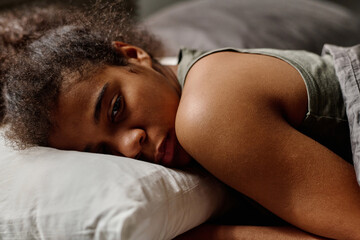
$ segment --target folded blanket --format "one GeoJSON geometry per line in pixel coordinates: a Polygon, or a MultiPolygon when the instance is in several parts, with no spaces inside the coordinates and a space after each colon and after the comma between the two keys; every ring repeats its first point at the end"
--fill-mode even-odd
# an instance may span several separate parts
{"type": "Polygon", "coordinates": [[[325,45],[323,49],[323,54],[330,54],[333,56],[336,73],[340,84],[349,123],[351,143],[354,165],[359,185],[360,185],[360,44],[352,47],[340,47],[332,45],[325,45]]]}

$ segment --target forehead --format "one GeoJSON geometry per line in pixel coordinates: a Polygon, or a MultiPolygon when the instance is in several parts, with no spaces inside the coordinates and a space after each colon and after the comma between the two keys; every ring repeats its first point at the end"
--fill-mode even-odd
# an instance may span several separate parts
{"type": "Polygon", "coordinates": [[[119,80],[124,79],[128,73],[126,67],[114,66],[105,66],[91,72],[94,74],[87,74],[88,77],[84,78],[79,77],[82,75],[68,75],[67,79],[73,78],[81,80],[67,80],[60,90],[57,108],[53,113],[54,125],[50,133],[49,142],[50,146],[62,149],[72,149],[79,150],[83,149],[85,142],[89,140],[93,136],[97,134],[94,127],[95,121],[94,114],[98,98],[105,84],[116,85],[115,83],[119,83],[119,80]]]}
{"type": "Polygon", "coordinates": [[[121,71],[121,67],[116,67],[105,66],[89,72],[85,76],[79,73],[72,73],[67,76],[69,80],[65,81],[61,88],[59,95],[58,104],[59,105],[58,112],[62,112],[65,110],[70,110],[67,108],[80,108],[84,110],[90,110],[92,105],[94,106],[96,100],[102,89],[105,84],[119,77],[119,72],[121,71]],[[71,80],[72,79],[81,79],[79,80],[71,80]]]}
{"type": "Polygon", "coordinates": [[[63,149],[78,149],[79,146],[74,147],[74,144],[82,144],[81,138],[86,136],[87,132],[93,122],[94,111],[94,107],[96,104],[97,97],[103,86],[106,82],[106,78],[97,76],[104,76],[101,71],[96,74],[96,75],[83,80],[70,83],[68,82],[62,87],[59,94],[57,108],[53,114],[54,122],[55,122],[52,130],[50,134],[49,142],[51,146],[63,149]],[[71,146],[66,145],[71,143],[71,146]]]}
{"type": "Polygon", "coordinates": [[[68,85],[63,87],[60,91],[58,101],[58,107],[57,111],[59,116],[70,116],[69,112],[70,113],[81,113],[83,114],[91,110],[90,106],[95,102],[97,94],[101,89],[104,84],[105,80],[104,78],[99,78],[95,75],[84,80],[79,81],[68,85]]]}

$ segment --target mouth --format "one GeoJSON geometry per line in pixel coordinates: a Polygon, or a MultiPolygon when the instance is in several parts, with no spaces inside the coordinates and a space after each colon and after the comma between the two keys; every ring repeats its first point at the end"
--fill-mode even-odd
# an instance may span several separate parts
{"type": "Polygon", "coordinates": [[[155,163],[158,164],[166,166],[170,166],[174,156],[175,144],[175,133],[170,131],[163,140],[158,148],[157,153],[155,159],[155,163]]]}

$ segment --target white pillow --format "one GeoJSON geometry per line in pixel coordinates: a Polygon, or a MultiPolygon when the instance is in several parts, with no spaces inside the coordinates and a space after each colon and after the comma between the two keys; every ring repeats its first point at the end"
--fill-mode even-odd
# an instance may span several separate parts
{"type": "Polygon", "coordinates": [[[62,151],[49,148],[39,147],[23,151],[17,152],[7,148],[1,142],[0,173],[0,239],[102,239],[151,240],[170,239],[198,225],[231,204],[227,188],[205,172],[198,169],[186,171],[175,170],[156,165],[127,158],[98,154],[85,153],[72,151],[62,151]]]}

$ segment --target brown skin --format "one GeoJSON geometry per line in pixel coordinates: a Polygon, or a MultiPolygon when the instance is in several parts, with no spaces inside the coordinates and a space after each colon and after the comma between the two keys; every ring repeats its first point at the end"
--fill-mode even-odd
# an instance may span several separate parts
{"type": "MultiPolygon", "coordinates": [[[[131,65],[127,67],[107,67],[91,80],[76,84],[70,89],[65,89],[60,93],[59,108],[54,114],[57,120],[57,126],[51,133],[50,142],[53,147],[65,149],[85,150],[86,146],[92,146],[87,150],[98,152],[105,144],[107,153],[137,158],[141,153],[141,158],[151,162],[159,163],[169,166],[178,166],[186,164],[191,160],[188,153],[213,174],[228,185],[252,198],[293,225],[303,230],[320,236],[338,239],[360,239],[360,192],[357,184],[353,167],[323,146],[300,133],[294,128],[302,122],[307,110],[307,98],[305,85],[299,73],[292,67],[283,61],[267,56],[229,52],[213,54],[202,59],[193,66],[189,73],[179,102],[179,87],[176,83],[176,68],[156,67],[147,53],[136,47],[116,42],[116,48],[127,56],[131,65]],[[157,161],[160,143],[175,130],[181,146],[175,141],[171,145],[176,157],[168,161],[157,161]],[[98,95],[105,83],[110,83],[104,97],[99,122],[94,121],[94,107],[98,95]],[[126,106],[114,123],[109,116],[114,109],[116,99],[120,93],[123,97],[126,106]]],[[[217,226],[217,239],[228,239],[227,234],[236,233],[234,239],[245,237],[254,237],[256,233],[263,233],[267,237],[292,239],[314,239],[314,236],[293,228],[258,228],[231,226],[225,227],[217,226]]],[[[199,231],[195,231],[193,236],[198,236],[199,231]]]]}
{"type": "Polygon", "coordinates": [[[148,54],[138,48],[134,48],[117,41],[117,47],[125,56],[129,56],[129,66],[124,67],[108,66],[89,80],[82,81],[61,90],[59,98],[59,107],[54,114],[57,120],[56,127],[51,132],[49,141],[51,146],[61,149],[69,149],[81,151],[98,152],[140,159],[169,166],[181,166],[187,164],[190,160],[190,156],[185,152],[177,141],[175,135],[175,118],[180,96],[180,89],[176,81],[176,77],[170,70],[160,73],[152,68],[152,61],[148,54]],[[98,122],[94,120],[94,115],[97,99],[102,89],[106,84],[109,84],[103,96],[98,122]],[[173,152],[174,158],[169,161],[165,158],[159,160],[162,154],[167,152],[173,152]],[[165,139],[170,139],[167,143],[167,150],[162,149],[161,145],[165,139]],[[114,119],[110,118],[113,113],[114,119]],[[115,104],[118,99],[118,105],[115,104]]]}
{"type": "Polygon", "coordinates": [[[255,240],[259,239],[264,240],[325,240],[326,238],[321,237],[309,234],[300,230],[296,228],[291,227],[261,226],[241,226],[221,225],[203,224],[177,237],[173,240],[237,240],[242,239],[251,240],[249,239],[255,240]]]}
{"type": "Polygon", "coordinates": [[[328,149],[294,129],[304,118],[307,106],[306,89],[300,74],[288,64],[276,58],[259,55],[226,52],[211,55],[202,59],[190,70],[178,110],[176,121],[176,130],[179,141],[187,152],[214,175],[230,186],[250,197],[274,213],[295,226],[317,235],[337,239],[360,239],[360,189],[357,183],[353,167],[328,149]]]}

